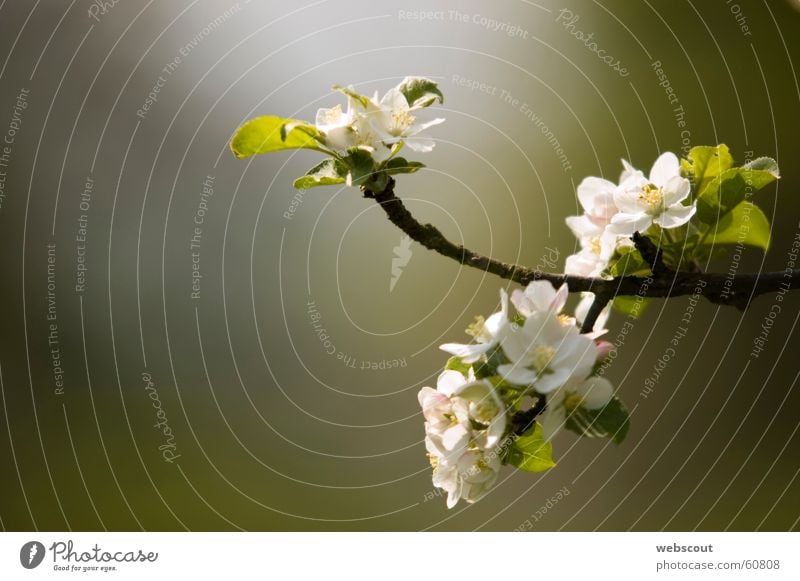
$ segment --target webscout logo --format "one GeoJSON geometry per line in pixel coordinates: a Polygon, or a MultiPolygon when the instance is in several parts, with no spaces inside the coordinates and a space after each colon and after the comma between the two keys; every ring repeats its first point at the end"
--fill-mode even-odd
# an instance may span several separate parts
{"type": "MultiPolygon", "coordinates": [[[[156,552],[146,552],[140,549],[124,551],[105,551],[97,544],[86,550],[76,550],[72,539],[65,542],[59,541],[55,542],[49,547],[49,551],[52,556],[53,568],[59,571],[71,570],[90,571],[114,571],[117,563],[142,563],[155,562],[160,554],[156,552]]],[[[24,544],[20,550],[20,564],[27,569],[33,569],[41,565],[48,551],[42,543],[37,541],[31,541],[24,544]]]]}

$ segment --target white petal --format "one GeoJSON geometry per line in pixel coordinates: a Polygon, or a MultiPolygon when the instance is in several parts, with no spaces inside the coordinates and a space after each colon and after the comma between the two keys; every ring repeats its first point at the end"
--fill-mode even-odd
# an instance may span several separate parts
{"type": "Polygon", "coordinates": [[[457,451],[465,447],[469,439],[469,434],[466,428],[460,424],[456,424],[445,431],[442,437],[443,444],[446,450],[451,451],[457,451]]]}
{"type": "Polygon", "coordinates": [[[403,134],[407,137],[413,136],[429,128],[441,124],[446,120],[443,118],[437,118],[430,121],[423,123],[413,125],[403,134]]]}
{"type": "Polygon", "coordinates": [[[461,358],[464,363],[474,363],[494,345],[490,343],[463,344],[451,343],[440,345],[440,349],[451,354],[461,358]]]}
{"type": "Polygon", "coordinates": [[[530,316],[535,310],[535,306],[531,300],[521,289],[515,289],[511,295],[511,302],[519,313],[526,317],[530,316]]]}
{"type": "Polygon", "coordinates": [[[538,374],[524,367],[512,364],[501,364],[498,368],[498,373],[508,381],[518,385],[530,385],[537,379],[538,374]]]}
{"type": "Polygon", "coordinates": [[[392,87],[383,97],[380,102],[380,106],[394,111],[409,111],[409,105],[405,96],[397,87],[392,87]]]}
{"type": "Polygon", "coordinates": [[[439,376],[437,382],[437,391],[448,396],[452,395],[455,391],[467,382],[463,375],[459,372],[454,370],[444,370],[439,376]]]}
{"type": "MultiPolygon", "coordinates": [[[[643,202],[641,198],[641,189],[640,184],[636,183],[619,190],[615,195],[615,202],[621,213],[633,214],[645,211],[647,207],[643,202]]],[[[614,221],[613,215],[610,222],[614,221]]]]}
{"type": "Polygon", "coordinates": [[[614,389],[611,383],[606,378],[594,376],[589,378],[579,386],[576,391],[582,398],[581,405],[588,410],[594,410],[602,408],[609,402],[613,395],[614,389]]]}
{"type": "Polygon", "coordinates": [[[577,190],[578,199],[586,212],[591,215],[596,215],[607,210],[606,206],[608,199],[612,199],[617,186],[608,180],[596,177],[587,177],[578,185],[577,190]]]}
{"type": "Polygon", "coordinates": [[[671,177],[680,176],[680,163],[676,155],[670,152],[665,152],[655,162],[650,172],[650,182],[662,188],[671,177]]]}
{"type": "Polygon", "coordinates": [[[669,179],[662,189],[663,199],[664,205],[668,207],[683,201],[690,194],[690,184],[689,180],[676,175],[675,177],[669,179]]]}
{"type": "Polygon", "coordinates": [[[556,313],[555,306],[557,295],[556,291],[552,284],[548,281],[534,281],[529,283],[524,292],[534,305],[535,309],[541,312],[546,312],[552,310],[556,313]]]}
{"type": "Polygon", "coordinates": [[[636,214],[619,213],[615,216],[608,228],[610,232],[619,235],[630,236],[637,231],[641,233],[645,231],[649,228],[653,221],[652,217],[643,212],[636,214]]]}
{"type": "Polygon", "coordinates": [[[552,408],[549,404],[548,407],[542,415],[540,423],[542,427],[542,432],[545,439],[550,440],[558,433],[563,426],[565,421],[565,412],[563,406],[559,405],[554,405],[552,408]]]}
{"type": "Polygon", "coordinates": [[[587,214],[578,216],[570,216],[565,219],[566,223],[573,233],[579,239],[587,237],[597,236],[603,231],[587,214]]]}
{"type": "Polygon", "coordinates": [[[435,142],[430,139],[413,138],[405,141],[410,149],[416,152],[429,152],[433,150],[435,146],[435,142]]]}
{"type": "Polygon", "coordinates": [[[694,205],[690,206],[684,206],[680,204],[675,204],[667,209],[667,210],[658,217],[654,219],[654,222],[665,229],[676,228],[688,222],[696,212],[696,208],[694,205]]]}
{"type": "Polygon", "coordinates": [[[619,181],[620,184],[624,182],[629,179],[636,177],[644,177],[641,171],[634,168],[626,159],[621,159],[624,169],[620,176],[619,181]]]}

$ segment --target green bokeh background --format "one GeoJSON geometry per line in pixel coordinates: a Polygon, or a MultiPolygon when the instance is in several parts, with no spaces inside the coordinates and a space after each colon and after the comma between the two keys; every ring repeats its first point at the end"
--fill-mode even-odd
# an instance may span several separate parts
{"type": "MultiPolygon", "coordinates": [[[[292,180],[320,159],[311,151],[238,161],[229,154],[226,141],[239,123],[261,113],[312,119],[317,108],[341,101],[329,86],[349,82],[365,92],[388,89],[408,73],[436,78],[446,96],[435,151],[420,158],[430,169],[399,179],[398,192],[421,220],[436,223],[447,236],[495,258],[534,266],[556,253],[560,264],[576,247],[563,218],[578,211],[574,187],[587,174],[617,179],[623,156],[645,170],[661,151],[725,141],[740,161],[747,151],[778,158],[784,178],[756,201],[774,223],[770,254],[746,253],[741,271],[780,270],[799,227],[797,140],[800,96],[794,63],[800,61],[800,15],[792,1],[651,1],[363,2],[331,0],[308,3],[199,1],[123,2],[92,19],[89,2],[36,4],[10,0],[0,9],[0,133],[10,124],[18,92],[31,91],[12,150],[1,211],[2,407],[0,422],[0,518],[6,530],[420,530],[662,530],[785,530],[798,528],[800,509],[796,322],[800,297],[760,296],[745,313],[701,302],[679,347],[648,398],[641,392],[689,306],[688,297],[653,303],[631,332],[608,374],[631,409],[633,426],[623,446],[560,435],[554,446],[559,467],[541,476],[505,470],[497,487],[480,503],[449,510],[432,492],[416,392],[434,381],[446,358],[436,345],[459,339],[474,315],[493,312],[503,281],[412,246],[413,256],[390,293],[392,252],[403,236],[356,189],[320,188],[293,199],[292,180]],[[56,243],[55,296],[65,392],[56,394],[48,338],[47,247],[56,243]],[[208,175],[214,178],[199,245],[200,299],[191,299],[193,223],[208,175]],[[151,374],[180,458],[166,463],[143,373],[151,374]],[[86,290],[75,292],[76,234],[81,213],[88,217],[86,290]],[[570,33],[583,30],[630,72],[622,77],[570,33]],[[685,135],[652,67],[659,60],[685,113],[685,135]],[[761,356],[751,357],[753,341],[774,304],[781,306],[761,356]],[[96,184],[88,212],[79,207],[87,175],[96,184]],[[150,111],[136,116],[161,75],[165,80],[150,111]],[[570,493],[541,514],[549,498],[565,487],[570,493]],[[407,16],[418,10],[437,11],[425,21],[407,16]],[[562,8],[580,17],[568,30],[562,8]],[[322,341],[312,325],[316,316],[329,342],[322,341]],[[565,152],[566,170],[554,149],[553,138],[565,152]],[[178,56],[181,60],[170,74],[162,70],[178,56]],[[507,25],[493,31],[484,18],[507,25]]],[[[610,323],[613,336],[625,321],[619,314],[610,323]]]]}

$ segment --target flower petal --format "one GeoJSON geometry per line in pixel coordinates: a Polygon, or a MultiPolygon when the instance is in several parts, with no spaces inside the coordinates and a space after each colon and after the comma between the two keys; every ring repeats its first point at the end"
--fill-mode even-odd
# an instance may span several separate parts
{"type": "Polygon", "coordinates": [[[690,183],[688,179],[676,176],[667,181],[662,190],[664,206],[668,207],[681,202],[690,195],[690,183]]]}
{"type": "Polygon", "coordinates": [[[670,152],[665,152],[655,162],[651,169],[649,178],[651,183],[659,187],[663,187],[670,179],[676,176],[680,176],[680,163],[676,155],[670,152]]]}
{"type": "Polygon", "coordinates": [[[684,206],[679,203],[669,207],[666,211],[656,218],[654,220],[655,223],[665,229],[675,228],[681,226],[689,221],[696,212],[696,208],[694,205],[690,206],[684,206]]]}
{"type": "Polygon", "coordinates": [[[611,224],[608,227],[609,232],[619,235],[631,236],[635,232],[643,232],[647,230],[653,222],[653,218],[645,212],[641,212],[636,214],[620,213],[613,217],[611,224]]]}

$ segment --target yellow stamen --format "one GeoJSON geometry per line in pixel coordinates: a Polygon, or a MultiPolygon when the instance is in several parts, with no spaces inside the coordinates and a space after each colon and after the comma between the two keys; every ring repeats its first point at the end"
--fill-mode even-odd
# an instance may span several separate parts
{"type": "Polygon", "coordinates": [[[534,369],[541,373],[541,372],[545,371],[556,353],[556,349],[550,346],[538,346],[533,351],[533,361],[532,365],[534,369]]]}
{"type": "Polygon", "coordinates": [[[653,209],[660,208],[663,204],[663,195],[661,189],[653,184],[646,184],[639,195],[640,199],[653,209]]]}
{"type": "Polygon", "coordinates": [[[484,316],[476,316],[475,321],[466,328],[465,333],[476,338],[482,335],[484,331],[485,321],[484,316]]]}

